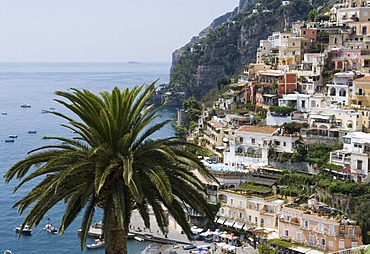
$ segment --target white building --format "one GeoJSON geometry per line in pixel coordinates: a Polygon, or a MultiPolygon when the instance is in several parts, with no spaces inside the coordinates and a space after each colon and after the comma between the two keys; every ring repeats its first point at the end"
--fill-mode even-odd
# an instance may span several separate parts
{"type": "Polygon", "coordinates": [[[350,87],[355,76],[357,75],[353,72],[342,72],[340,73],[336,73],[333,78],[332,83],[326,85],[328,88],[328,96],[330,96],[332,100],[332,101],[340,103],[342,105],[348,106],[349,100],[349,95],[350,87]]]}
{"type": "Polygon", "coordinates": [[[357,182],[363,182],[368,183],[370,182],[370,178],[369,174],[370,170],[370,162],[369,164],[370,156],[370,134],[361,132],[354,132],[350,133],[343,137],[343,149],[334,151],[330,153],[330,163],[343,166],[350,170],[351,178],[357,182]]]}
{"type": "Polygon", "coordinates": [[[292,153],[296,146],[296,142],[300,139],[298,134],[293,135],[281,133],[281,129],[268,126],[252,126],[246,125],[236,130],[234,134],[234,140],[230,140],[229,149],[224,154],[224,163],[231,166],[237,166],[239,165],[249,167],[256,167],[256,165],[269,165],[269,150],[272,149],[278,153],[283,152],[292,153]]]}

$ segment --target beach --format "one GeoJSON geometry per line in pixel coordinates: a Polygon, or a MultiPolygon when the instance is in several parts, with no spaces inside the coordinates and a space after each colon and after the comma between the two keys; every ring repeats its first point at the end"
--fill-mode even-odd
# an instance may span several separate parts
{"type": "MultiPolygon", "coordinates": [[[[207,243],[203,241],[189,240],[186,235],[181,232],[181,228],[170,216],[169,221],[169,231],[167,235],[163,234],[156,223],[155,218],[153,214],[150,215],[150,220],[151,224],[150,228],[145,228],[142,220],[138,211],[134,209],[130,226],[130,232],[142,237],[149,241],[153,241],[153,244],[147,247],[143,253],[150,254],[188,254],[193,250],[184,250],[183,247],[185,245],[194,244],[197,246],[211,245],[210,252],[215,254],[222,253],[221,247],[219,247],[214,243],[207,243]]],[[[245,245],[236,248],[234,253],[241,253],[256,254],[259,252],[247,244],[243,244],[245,245]]],[[[192,249],[196,251],[196,248],[192,249]]]]}

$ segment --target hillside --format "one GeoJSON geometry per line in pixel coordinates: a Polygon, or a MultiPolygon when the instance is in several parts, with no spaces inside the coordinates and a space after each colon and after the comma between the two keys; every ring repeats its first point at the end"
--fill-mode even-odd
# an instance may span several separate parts
{"type": "MultiPolygon", "coordinates": [[[[217,86],[217,81],[224,77],[230,77],[237,71],[246,65],[255,61],[256,51],[260,40],[266,39],[274,32],[281,31],[290,26],[292,22],[305,18],[314,6],[311,4],[312,0],[290,0],[288,5],[283,5],[281,0],[257,0],[255,1],[241,1],[241,6],[218,21],[224,21],[215,28],[209,30],[203,38],[196,38],[173,54],[173,63],[170,75],[170,89],[177,91],[185,91],[188,96],[194,96],[199,99],[212,89],[217,86]]],[[[316,1],[313,4],[318,7],[323,1],[316,1]]]]}

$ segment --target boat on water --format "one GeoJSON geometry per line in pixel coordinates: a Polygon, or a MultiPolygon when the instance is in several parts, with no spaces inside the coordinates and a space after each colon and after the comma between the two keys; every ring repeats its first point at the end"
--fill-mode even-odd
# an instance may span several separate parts
{"type": "Polygon", "coordinates": [[[6,142],[4,143],[14,143],[14,139],[8,139],[4,141],[6,142]]]}
{"type": "Polygon", "coordinates": [[[95,239],[94,243],[86,245],[87,248],[90,249],[94,249],[104,247],[105,243],[104,241],[99,239],[95,239]]]}
{"type": "Polygon", "coordinates": [[[31,105],[27,104],[21,104],[21,108],[31,108],[31,105]]]}
{"type": "Polygon", "coordinates": [[[127,239],[128,237],[128,239],[132,239],[136,236],[135,235],[134,233],[128,233],[127,239]]]}
{"type": "Polygon", "coordinates": [[[4,254],[11,254],[13,253],[9,250],[6,250],[5,249],[4,254]]]}
{"type": "Polygon", "coordinates": [[[32,229],[27,225],[24,226],[23,230],[21,230],[22,226],[21,224],[19,227],[15,227],[14,229],[16,233],[20,233],[20,232],[24,235],[31,235],[32,231],[32,229]]]}
{"type": "Polygon", "coordinates": [[[36,134],[37,132],[38,131],[30,130],[32,131],[28,131],[28,134],[36,134]]]}
{"type": "Polygon", "coordinates": [[[143,242],[144,240],[144,238],[138,236],[134,236],[134,239],[140,242],[143,242]]]}
{"type": "Polygon", "coordinates": [[[17,138],[17,135],[9,135],[9,138],[17,138]]]}
{"type": "Polygon", "coordinates": [[[49,223],[45,225],[44,230],[48,231],[47,232],[56,234],[58,231],[58,229],[50,223],[49,223]]]}

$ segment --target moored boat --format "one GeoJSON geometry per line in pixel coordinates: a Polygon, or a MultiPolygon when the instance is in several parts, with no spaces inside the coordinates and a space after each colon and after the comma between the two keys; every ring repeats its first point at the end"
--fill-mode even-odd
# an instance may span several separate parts
{"type": "Polygon", "coordinates": [[[87,248],[90,249],[94,249],[104,247],[105,243],[104,241],[99,239],[95,239],[95,242],[91,244],[86,245],[87,248]]]}
{"type": "Polygon", "coordinates": [[[16,233],[20,233],[20,232],[25,235],[31,235],[32,231],[32,229],[27,225],[26,224],[21,232],[21,230],[22,226],[16,227],[14,229],[16,233]]]}
{"type": "Polygon", "coordinates": [[[145,239],[138,236],[134,236],[134,239],[140,242],[143,242],[144,240],[145,239]]]}
{"type": "Polygon", "coordinates": [[[31,105],[27,104],[21,104],[21,108],[31,108],[31,105]]]}
{"type": "Polygon", "coordinates": [[[136,235],[132,233],[128,233],[127,239],[128,238],[129,239],[133,239],[135,236],[136,235]]]}
{"type": "Polygon", "coordinates": [[[56,234],[58,231],[58,229],[50,223],[49,223],[45,225],[44,230],[48,231],[47,232],[56,234]]]}
{"type": "Polygon", "coordinates": [[[8,139],[4,141],[6,142],[4,143],[14,143],[14,139],[8,139]]]}
{"type": "Polygon", "coordinates": [[[17,138],[17,135],[9,135],[9,138],[17,138]]]}

